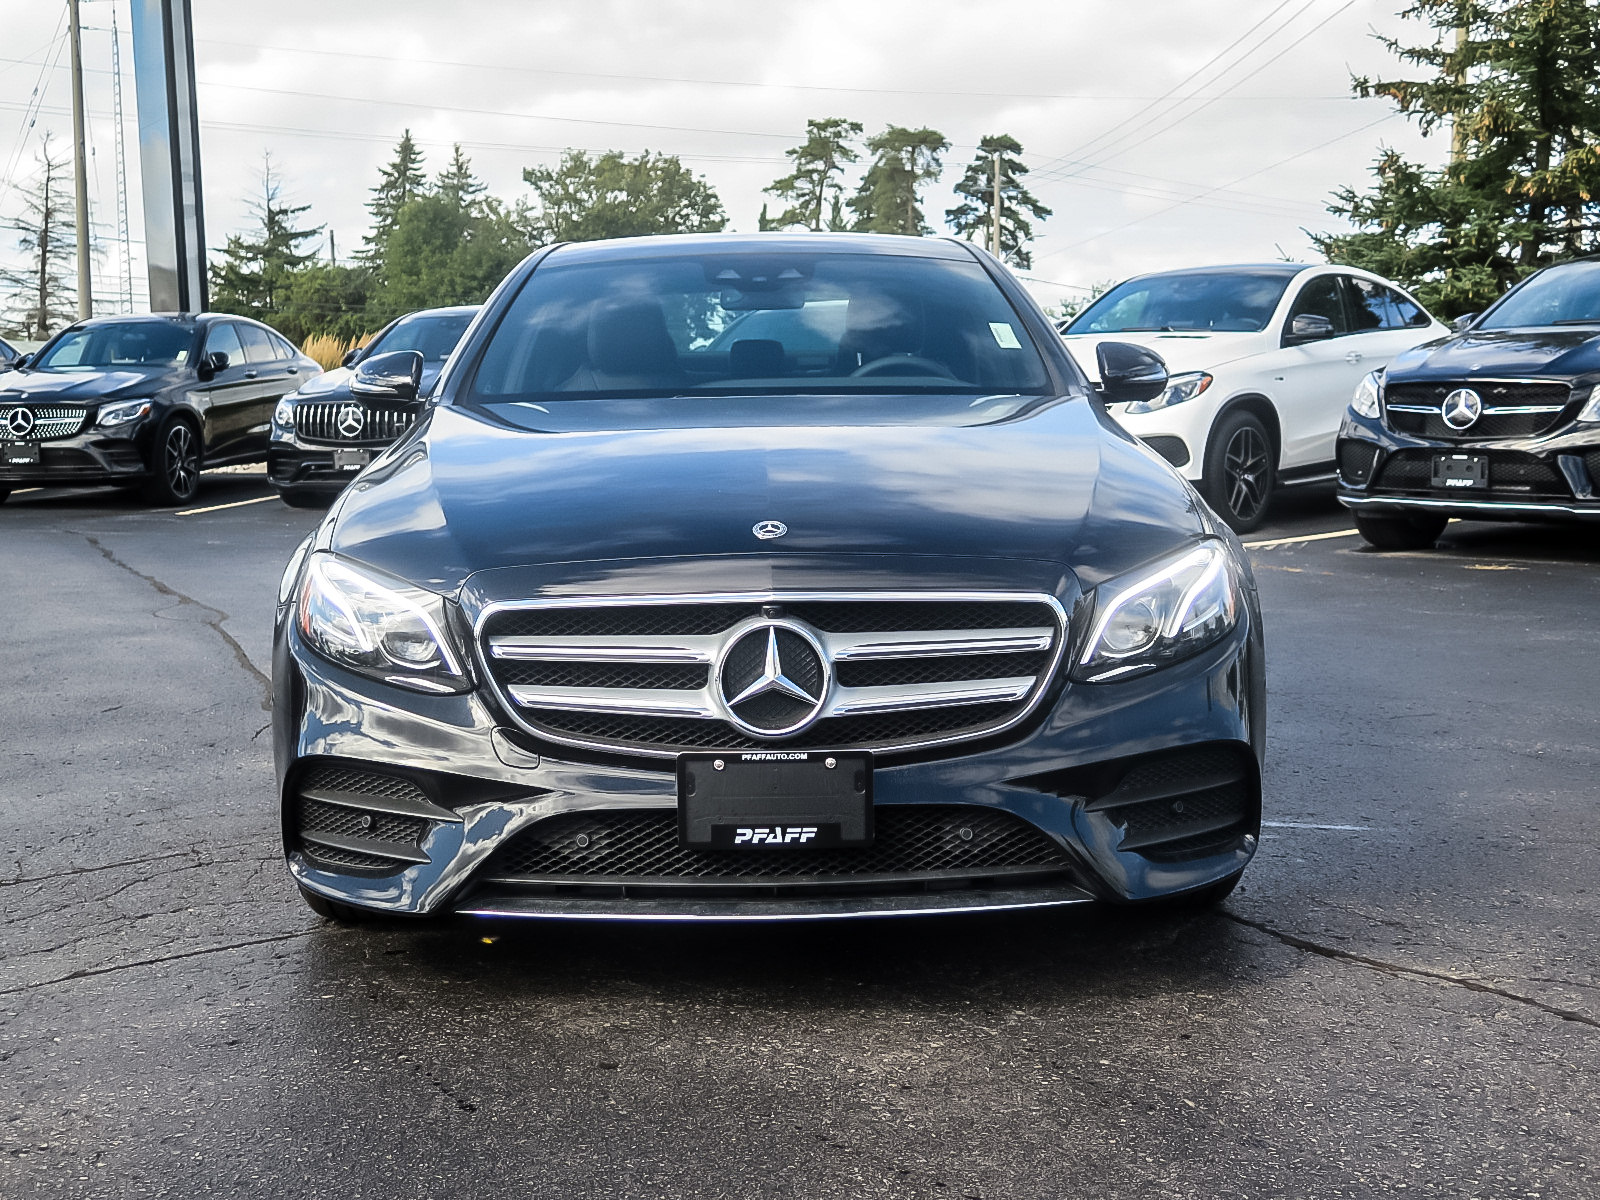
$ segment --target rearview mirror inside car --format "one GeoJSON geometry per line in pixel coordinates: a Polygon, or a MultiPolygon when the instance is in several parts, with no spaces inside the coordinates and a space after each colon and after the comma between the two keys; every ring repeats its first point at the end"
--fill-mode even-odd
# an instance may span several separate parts
{"type": "Polygon", "coordinates": [[[1107,403],[1137,402],[1153,399],[1164,391],[1168,384],[1168,371],[1164,359],[1153,351],[1130,343],[1101,342],[1096,349],[1102,399],[1107,403]]]}
{"type": "Polygon", "coordinates": [[[355,394],[370,397],[408,400],[416,398],[419,393],[424,361],[420,351],[410,350],[376,355],[359,363],[350,382],[350,391],[355,394]]]}

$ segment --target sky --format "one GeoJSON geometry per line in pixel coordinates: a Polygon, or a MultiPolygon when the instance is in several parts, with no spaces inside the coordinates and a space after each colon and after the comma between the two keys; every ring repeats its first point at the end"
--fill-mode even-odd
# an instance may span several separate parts
{"type": "MultiPolygon", "coordinates": [[[[1364,184],[1382,145],[1434,164],[1448,154],[1447,134],[1424,140],[1387,100],[1352,98],[1351,75],[1405,75],[1374,34],[1431,41],[1431,31],[1398,19],[1399,0],[1055,0],[810,0],[804,5],[693,0],[274,0],[273,4],[193,0],[208,245],[246,228],[269,153],[288,201],[311,206],[302,221],[325,226],[341,259],[357,248],[368,225],[365,201],[406,127],[437,170],[458,141],[491,191],[509,201],[529,196],[522,168],[556,162],[564,148],[674,153],[716,187],[735,230],[754,231],[767,185],[787,171],[784,150],[802,141],[807,118],[848,117],[875,133],[888,124],[939,129],[952,143],[941,178],[926,189],[922,208],[937,229],[981,136],[1006,132],[1022,143],[1032,191],[1054,214],[1036,227],[1028,285],[1047,306],[1139,272],[1226,262],[1317,259],[1305,232],[1344,228],[1325,208],[1335,188],[1364,184]]],[[[82,0],[98,311],[146,307],[128,0],[82,0]],[[120,28],[131,271],[120,250],[111,24],[120,28]]],[[[71,146],[64,0],[2,0],[0,4],[0,224],[16,217],[44,132],[71,146]]],[[[14,232],[0,231],[0,263],[18,263],[14,232]]]]}

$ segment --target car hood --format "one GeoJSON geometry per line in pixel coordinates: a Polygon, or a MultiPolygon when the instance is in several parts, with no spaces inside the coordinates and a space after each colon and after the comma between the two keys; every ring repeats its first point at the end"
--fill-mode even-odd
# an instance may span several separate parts
{"type": "MultiPolygon", "coordinates": [[[[775,564],[790,556],[936,556],[945,560],[1026,560],[1067,566],[1085,587],[1156,557],[1206,529],[1193,493],[1166,464],[1114,425],[1093,402],[1082,398],[1042,403],[986,425],[896,418],[916,409],[906,398],[849,398],[854,424],[817,414],[827,401],[769,397],[718,402],[717,424],[674,423],[641,428],[525,430],[452,406],[431,409],[416,433],[366,472],[338,503],[322,540],[329,548],[442,592],[453,593],[473,573],[567,563],[759,555],[775,564]],[[778,540],[759,541],[752,528],[763,520],[784,522],[788,532],[778,540]]],[[[608,424],[605,401],[584,401],[597,425],[608,424]]],[[[851,582],[871,587],[862,569],[851,582]]],[[[707,401],[650,402],[690,406],[707,401]]]]}
{"type": "Polygon", "coordinates": [[[1444,340],[1427,343],[1397,356],[1388,368],[1387,379],[1416,379],[1542,375],[1573,376],[1600,371],[1600,331],[1593,327],[1548,327],[1517,330],[1467,331],[1444,340]]]}
{"type": "Polygon", "coordinates": [[[1163,358],[1171,375],[1214,369],[1234,360],[1258,354],[1269,348],[1269,338],[1262,332],[1226,332],[1175,331],[1063,336],[1063,341],[1079,365],[1092,380],[1099,381],[1096,347],[1103,342],[1124,342],[1153,350],[1163,358]]]}
{"type": "MultiPolygon", "coordinates": [[[[354,373],[351,368],[339,367],[315,376],[299,388],[295,394],[296,399],[322,400],[340,400],[353,398],[349,385],[354,373]]],[[[419,392],[421,396],[426,396],[442,371],[443,362],[425,362],[419,392]]]]}
{"type": "Polygon", "coordinates": [[[0,375],[0,401],[30,401],[85,404],[136,396],[147,396],[173,382],[174,372],[108,371],[81,373],[44,371],[13,371],[0,375]]]}

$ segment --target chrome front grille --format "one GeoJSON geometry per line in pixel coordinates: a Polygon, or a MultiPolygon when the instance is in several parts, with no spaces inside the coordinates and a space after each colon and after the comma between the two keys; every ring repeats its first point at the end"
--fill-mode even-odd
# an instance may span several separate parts
{"type": "Polygon", "coordinates": [[[86,424],[88,413],[84,406],[0,404],[0,440],[13,441],[38,441],[70,437],[80,432],[86,424]],[[25,410],[32,416],[32,427],[20,435],[12,427],[14,422],[11,415],[20,409],[25,410]]]}
{"type": "Polygon", "coordinates": [[[357,401],[339,401],[299,402],[295,409],[295,428],[302,441],[344,445],[376,446],[390,444],[407,432],[417,420],[416,407],[381,406],[357,401]],[[359,427],[354,419],[357,412],[360,416],[359,427]]]}
{"type": "Polygon", "coordinates": [[[1063,652],[1065,613],[1054,598],[1040,594],[821,594],[817,593],[507,603],[490,606],[478,623],[480,659],[508,713],[529,733],[559,743],[658,757],[694,750],[822,747],[903,750],[990,735],[1019,723],[1039,701],[1063,652]],[[737,697],[781,675],[782,683],[750,701],[737,697]]]}
{"type": "Polygon", "coordinates": [[[1462,441],[1487,440],[1541,436],[1556,427],[1572,396],[1566,382],[1468,379],[1458,382],[1392,384],[1385,388],[1384,421],[1394,431],[1415,436],[1462,441]],[[1442,419],[1445,396],[1462,387],[1477,392],[1484,408],[1476,421],[1464,428],[1453,428],[1442,419]]]}

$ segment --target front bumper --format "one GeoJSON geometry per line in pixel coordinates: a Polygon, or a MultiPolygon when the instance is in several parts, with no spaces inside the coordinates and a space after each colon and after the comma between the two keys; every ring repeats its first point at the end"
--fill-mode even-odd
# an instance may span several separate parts
{"type": "MultiPolygon", "coordinates": [[[[331,497],[342,491],[358,475],[362,464],[335,466],[335,447],[308,445],[275,433],[268,450],[267,469],[269,483],[279,490],[292,489],[299,491],[323,493],[331,497]]],[[[364,452],[371,459],[377,457],[387,446],[362,444],[348,448],[364,452]]]]}
{"type": "Polygon", "coordinates": [[[1336,443],[1339,466],[1338,500],[1353,511],[1381,514],[1427,513],[1472,520],[1537,520],[1600,521],[1600,426],[1569,424],[1556,432],[1535,438],[1474,441],[1448,441],[1395,433],[1376,418],[1363,418],[1347,412],[1336,443]],[[1489,487],[1468,492],[1435,488],[1423,465],[1440,453],[1483,455],[1489,457],[1489,487]]]}
{"type": "MultiPolygon", "coordinates": [[[[0,484],[7,487],[30,486],[63,487],[111,483],[136,483],[150,475],[147,463],[152,423],[147,419],[133,429],[112,434],[92,428],[76,435],[37,442],[40,461],[36,464],[18,465],[7,461],[8,456],[0,451],[0,484]]],[[[1,451],[12,443],[0,443],[1,451]]]]}
{"type": "MultiPolygon", "coordinates": [[[[797,880],[738,887],[607,882],[531,887],[495,874],[496,853],[542,822],[586,817],[658,820],[677,806],[672,762],[653,763],[531,744],[481,690],[461,696],[403,695],[326,662],[300,644],[292,619],[281,622],[274,655],[274,740],[287,862],[300,887],[331,900],[381,912],[596,920],[765,921],[964,912],[1150,900],[1203,888],[1243,870],[1255,852],[1260,822],[1260,763],[1264,748],[1264,690],[1259,615],[1252,607],[1224,641],[1188,661],[1117,683],[1070,686],[1006,744],[959,748],[931,761],[885,759],[873,774],[876,810],[956,812],[1013,825],[1050,846],[1055,866],[1019,872],[953,871],[915,880],[797,880]],[[1096,797],[1138,763],[1174,764],[1191,752],[1229,756],[1243,765],[1236,820],[1190,853],[1179,844],[1126,850],[1136,839],[1096,797]],[[342,870],[301,838],[307,780],[329,769],[379,772],[414,788],[409,810],[425,827],[409,849],[418,860],[381,869],[342,870]]],[[[340,843],[358,854],[373,845],[357,837],[340,843]]]]}

